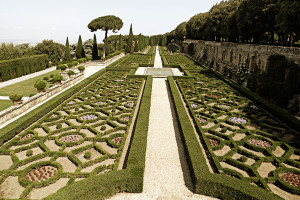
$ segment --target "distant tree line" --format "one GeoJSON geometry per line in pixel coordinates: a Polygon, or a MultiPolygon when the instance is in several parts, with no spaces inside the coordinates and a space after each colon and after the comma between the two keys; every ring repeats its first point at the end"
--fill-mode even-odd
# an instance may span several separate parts
{"type": "Polygon", "coordinates": [[[171,39],[182,40],[186,37],[187,39],[191,39],[215,41],[242,42],[244,43],[267,44],[276,44],[293,46],[296,41],[300,40],[300,0],[227,0],[213,6],[208,12],[195,15],[189,21],[181,23],[171,33],[166,34],[169,42],[171,39]]]}

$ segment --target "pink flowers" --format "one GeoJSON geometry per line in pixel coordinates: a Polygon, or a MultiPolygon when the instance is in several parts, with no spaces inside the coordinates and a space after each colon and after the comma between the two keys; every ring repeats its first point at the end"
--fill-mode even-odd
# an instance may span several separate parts
{"type": "Polygon", "coordinates": [[[57,174],[57,168],[52,166],[45,166],[38,168],[34,169],[27,173],[27,175],[25,177],[26,180],[29,181],[38,182],[42,182],[48,179],[57,174]]]}
{"type": "Polygon", "coordinates": [[[219,145],[219,142],[216,140],[212,139],[208,139],[210,143],[211,146],[214,147],[219,145]]]}
{"type": "Polygon", "coordinates": [[[265,148],[270,147],[271,147],[271,144],[268,142],[263,140],[257,139],[249,139],[248,142],[253,145],[265,148]]]}
{"type": "Polygon", "coordinates": [[[206,123],[207,121],[207,120],[202,118],[198,118],[199,123],[206,123]]]}
{"type": "Polygon", "coordinates": [[[80,135],[69,135],[65,136],[59,139],[59,141],[67,143],[70,142],[75,142],[81,140],[83,137],[80,135]]]}
{"type": "Polygon", "coordinates": [[[70,101],[66,104],[69,105],[76,103],[73,101],[70,101]]]}
{"type": "Polygon", "coordinates": [[[247,120],[243,118],[237,117],[233,117],[229,118],[229,121],[233,122],[237,124],[243,124],[247,123],[247,120]]]}
{"type": "Polygon", "coordinates": [[[26,140],[33,137],[33,134],[27,134],[20,139],[21,141],[26,140]]]}
{"type": "Polygon", "coordinates": [[[133,107],[134,105],[134,103],[128,103],[129,108],[130,107],[133,107]]]}

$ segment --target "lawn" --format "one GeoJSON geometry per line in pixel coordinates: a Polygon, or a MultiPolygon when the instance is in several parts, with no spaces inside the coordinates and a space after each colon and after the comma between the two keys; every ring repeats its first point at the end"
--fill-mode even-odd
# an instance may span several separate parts
{"type": "MultiPolygon", "coordinates": [[[[33,78],[17,83],[1,88],[0,89],[0,96],[8,96],[12,94],[19,94],[25,96],[30,96],[30,94],[35,94],[37,93],[37,89],[35,88],[34,87],[35,82],[40,79],[42,80],[43,78],[47,76],[48,77],[52,74],[57,74],[61,71],[60,70],[57,70],[50,72],[33,78]]],[[[49,87],[49,83],[46,88],[47,90],[49,87]]]]}
{"type": "Polygon", "coordinates": [[[10,107],[11,105],[12,107],[12,101],[8,100],[0,100],[0,112],[10,107]]]}

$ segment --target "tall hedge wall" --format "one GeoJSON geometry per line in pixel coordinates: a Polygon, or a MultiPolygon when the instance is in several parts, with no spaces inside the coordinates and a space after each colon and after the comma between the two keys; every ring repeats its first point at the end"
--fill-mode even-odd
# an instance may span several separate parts
{"type": "Polygon", "coordinates": [[[0,82],[6,81],[12,79],[29,74],[46,69],[48,66],[48,56],[44,54],[42,55],[37,55],[23,58],[19,58],[10,60],[6,60],[0,61],[0,82]]]}

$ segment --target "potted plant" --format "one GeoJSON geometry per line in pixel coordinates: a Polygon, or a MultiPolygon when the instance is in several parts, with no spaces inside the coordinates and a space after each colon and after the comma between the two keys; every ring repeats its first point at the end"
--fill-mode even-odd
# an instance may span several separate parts
{"type": "Polygon", "coordinates": [[[71,62],[73,63],[73,66],[75,66],[79,64],[79,62],[75,61],[71,62]]]}
{"type": "Polygon", "coordinates": [[[67,73],[69,76],[69,78],[73,78],[73,77],[75,73],[73,70],[69,70],[67,73]]]}
{"type": "Polygon", "coordinates": [[[80,72],[81,73],[83,73],[85,69],[85,67],[83,66],[79,66],[78,69],[80,72]]]}
{"type": "Polygon", "coordinates": [[[57,75],[53,76],[54,83],[55,81],[57,85],[61,84],[61,82],[63,79],[64,78],[60,75],[57,75]]]}
{"type": "Polygon", "coordinates": [[[92,59],[92,57],[88,57],[86,58],[89,63],[92,59]]]}
{"type": "Polygon", "coordinates": [[[38,91],[40,93],[44,92],[47,85],[47,82],[43,80],[38,80],[34,85],[34,86],[38,91]]]}
{"type": "Polygon", "coordinates": [[[103,62],[107,59],[104,57],[101,58],[102,62],[103,62]]]}
{"type": "Polygon", "coordinates": [[[74,63],[72,62],[68,63],[67,62],[67,66],[70,68],[68,69],[72,69],[72,68],[74,65],[74,63]]]}
{"type": "Polygon", "coordinates": [[[68,67],[64,64],[60,65],[59,64],[59,68],[60,68],[62,72],[66,72],[65,71],[67,68],[68,67]]]}
{"type": "Polygon", "coordinates": [[[14,94],[15,95],[10,95],[9,97],[11,101],[12,99],[14,106],[20,105],[22,102],[22,98],[23,96],[22,95],[18,95],[14,94]]]}

